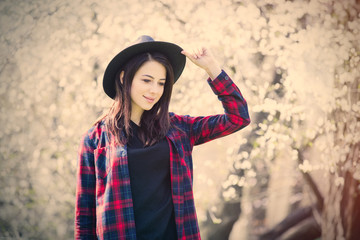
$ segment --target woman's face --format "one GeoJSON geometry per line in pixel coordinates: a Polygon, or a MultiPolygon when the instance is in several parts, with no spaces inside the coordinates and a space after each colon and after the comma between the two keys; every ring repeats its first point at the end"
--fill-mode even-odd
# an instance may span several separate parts
{"type": "Polygon", "coordinates": [[[144,110],[149,110],[158,102],[161,97],[163,93],[166,79],[166,71],[165,67],[161,64],[155,61],[147,61],[141,66],[135,74],[133,80],[131,88],[131,97],[132,115],[134,114],[140,116],[144,110]]]}

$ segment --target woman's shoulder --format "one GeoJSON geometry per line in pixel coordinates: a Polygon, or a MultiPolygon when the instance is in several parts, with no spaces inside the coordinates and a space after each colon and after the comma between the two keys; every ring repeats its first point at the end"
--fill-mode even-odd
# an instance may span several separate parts
{"type": "Polygon", "coordinates": [[[106,125],[105,118],[104,118],[95,122],[83,135],[83,141],[88,141],[93,143],[90,145],[98,146],[100,142],[103,142],[104,143],[107,138],[107,130],[106,125]]]}
{"type": "Polygon", "coordinates": [[[169,113],[171,126],[177,129],[181,129],[186,131],[189,127],[189,120],[190,116],[188,115],[179,115],[172,112],[169,113]]]}
{"type": "Polygon", "coordinates": [[[169,112],[170,120],[171,123],[174,124],[183,124],[186,120],[187,116],[185,115],[180,115],[176,114],[173,112],[169,112]]]}

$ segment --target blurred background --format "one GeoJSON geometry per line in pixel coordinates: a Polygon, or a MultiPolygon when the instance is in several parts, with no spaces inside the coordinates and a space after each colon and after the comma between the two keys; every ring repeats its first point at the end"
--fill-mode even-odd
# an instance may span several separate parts
{"type": "MultiPolygon", "coordinates": [[[[81,0],[0,0],[0,239],[73,239],[73,231],[77,153],[81,135],[93,124],[97,117],[108,110],[111,102],[102,90],[102,78],[104,70],[112,57],[142,34],[150,35],[156,39],[173,42],[187,48],[204,44],[210,47],[220,63],[239,87],[248,102],[252,123],[245,129],[230,136],[194,148],[194,191],[202,239],[260,240],[271,239],[344,239],[351,240],[360,239],[360,94],[360,0],[155,0],[81,0]]],[[[222,112],[222,107],[206,83],[206,74],[188,61],[182,76],[174,87],[170,110],[179,114],[206,115],[222,112]]]]}

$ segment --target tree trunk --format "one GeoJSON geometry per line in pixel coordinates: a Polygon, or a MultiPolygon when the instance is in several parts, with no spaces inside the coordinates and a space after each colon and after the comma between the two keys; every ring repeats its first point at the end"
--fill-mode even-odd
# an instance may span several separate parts
{"type": "Polygon", "coordinates": [[[259,236],[259,240],[274,240],[279,238],[280,236],[293,227],[304,221],[308,219],[313,218],[312,213],[312,208],[314,207],[308,206],[310,207],[306,207],[300,208],[291,213],[284,219],[273,228],[270,230],[259,236]]]}
{"type": "MultiPolygon", "coordinates": [[[[344,184],[332,184],[337,182],[335,174],[329,176],[330,183],[327,196],[325,196],[325,206],[323,214],[322,231],[323,229],[323,239],[332,240],[356,240],[360,239],[360,229],[359,225],[360,217],[360,201],[359,180],[354,179],[353,171],[350,169],[341,174],[341,170],[342,166],[341,165],[339,171],[344,180],[344,184]]],[[[351,162],[354,167],[360,163],[360,142],[351,147],[350,153],[349,153],[345,162],[351,162]]]]}
{"type": "Polygon", "coordinates": [[[206,239],[211,240],[225,240],[229,239],[229,236],[232,230],[234,224],[240,216],[241,212],[241,206],[240,202],[227,202],[223,201],[218,204],[219,211],[212,213],[211,210],[208,210],[207,215],[207,221],[203,225],[204,229],[206,232],[206,239]]]}

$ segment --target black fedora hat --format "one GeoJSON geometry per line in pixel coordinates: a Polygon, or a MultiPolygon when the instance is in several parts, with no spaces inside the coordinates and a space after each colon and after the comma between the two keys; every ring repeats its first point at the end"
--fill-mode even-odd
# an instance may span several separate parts
{"type": "Polygon", "coordinates": [[[181,55],[182,48],[175,44],[168,42],[156,41],[151,37],[146,35],[142,35],[137,39],[136,43],[124,49],[120,52],[111,60],[106,69],[104,74],[103,81],[103,88],[105,92],[109,97],[114,99],[116,94],[115,85],[115,81],[116,75],[120,68],[129,60],[134,56],[142,53],[149,52],[159,52],[163,54],[167,57],[171,64],[174,72],[174,81],[176,81],[180,76],[185,66],[186,61],[186,57],[182,54],[181,55]]]}

